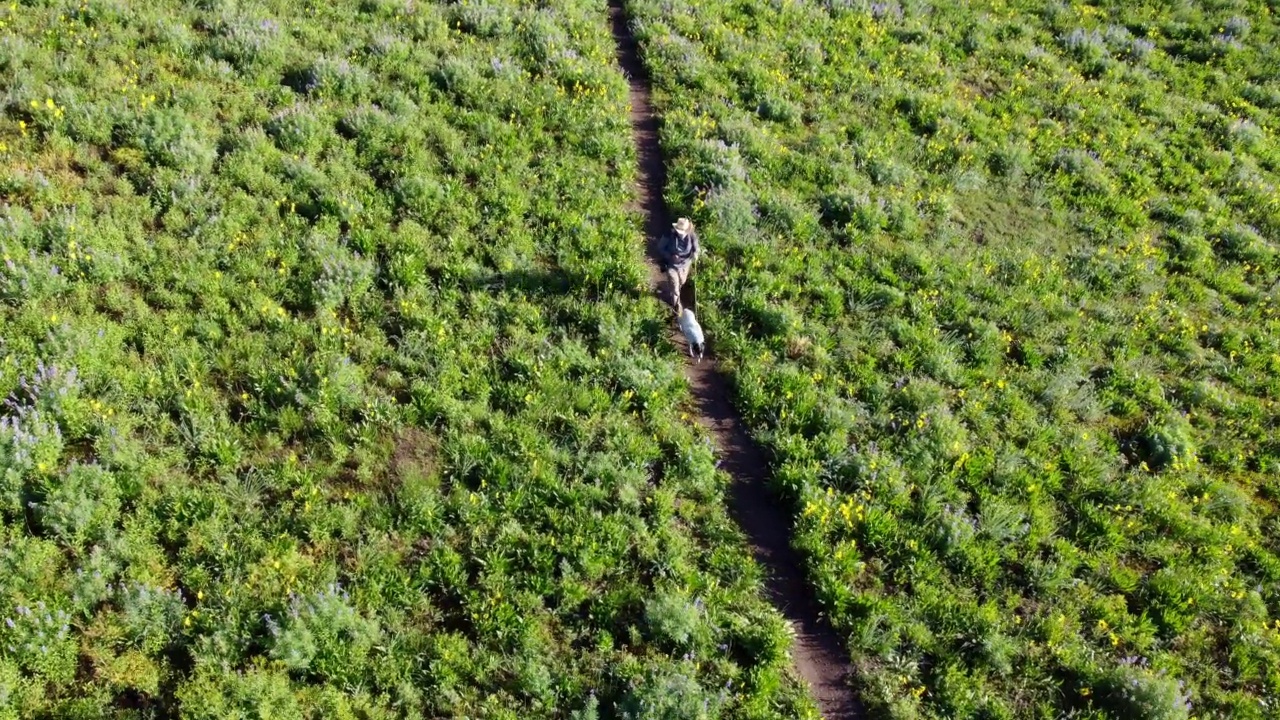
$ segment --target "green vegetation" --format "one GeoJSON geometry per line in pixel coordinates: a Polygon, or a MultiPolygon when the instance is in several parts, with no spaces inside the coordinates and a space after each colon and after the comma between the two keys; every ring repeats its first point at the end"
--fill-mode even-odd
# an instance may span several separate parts
{"type": "Polygon", "coordinates": [[[890,717],[1263,718],[1280,705],[1280,327],[1276,314],[1280,228],[1280,85],[1275,2],[896,2],[760,0],[631,0],[629,7],[654,82],[669,170],[668,203],[697,221],[710,257],[699,272],[703,322],[714,350],[732,369],[740,410],[773,454],[778,488],[793,504],[810,578],[848,643],[864,700],[890,717]]]}
{"type": "Polygon", "coordinates": [[[679,354],[665,342],[667,314],[645,291],[638,218],[625,212],[635,170],[622,81],[602,6],[580,0],[530,4],[391,1],[32,2],[0,5],[0,587],[0,717],[337,718],[796,718],[812,713],[786,672],[786,627],[758,596],[759,574],[722,509],[723,475],[689,416],[679,354]]]}

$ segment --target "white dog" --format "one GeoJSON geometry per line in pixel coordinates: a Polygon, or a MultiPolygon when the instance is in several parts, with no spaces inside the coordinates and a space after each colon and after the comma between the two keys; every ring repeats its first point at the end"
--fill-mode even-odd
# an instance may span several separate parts
{"type": "Polygon", "coordinates": [[[696,358],[699,363],[702,359],[705,348],[705,341],[702,329],[692,310],[684,308],[679,319],[679,326],[688,343],[690,356],[696,358]]]}

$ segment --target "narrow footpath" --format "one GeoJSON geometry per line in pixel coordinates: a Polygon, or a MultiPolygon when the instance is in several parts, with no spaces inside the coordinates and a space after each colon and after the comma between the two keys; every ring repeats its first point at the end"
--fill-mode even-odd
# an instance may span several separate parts
{"type": "MultiPolygon", "coordinates": [[[[685,372],[699,411],[699,419],[715,442],[722,468],[731,475],[730,503],[732,515],[746,535],[754,557],[766,572],[768,597],[797,633],[790,652],[797,674],[806,683],[825,720],[847,720],[863,715],[846,678],[850,670],[845,649],[819,613],[818,605],[806,583],[800,558],[789,543],[790,520],[770,491],[766,457],[747,434],[730,401],[730,385],[710,355],[699,364],[686,363],[685,372]]],[[[662,291],[666,281],[656,262],[656,243],[672,225],[663,198],[665,171],[658,140],[658,123],[651,104],[649,82],[620,0],[609,0],[609,10],[619,63],[630,84],[631,119],[639,163],[637,208],[645,214],[650,282],[655,291],[662,291]]]]}

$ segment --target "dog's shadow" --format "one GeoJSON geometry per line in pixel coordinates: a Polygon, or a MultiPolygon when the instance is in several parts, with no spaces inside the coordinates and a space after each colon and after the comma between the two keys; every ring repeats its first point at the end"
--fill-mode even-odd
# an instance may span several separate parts
{"type": "Polygon", "coordinates": [[[698,313],[696,293],[695,279],[691,274],[682,287],[680,292],[682,306],[691,310],[696,314],[698,313]]]}

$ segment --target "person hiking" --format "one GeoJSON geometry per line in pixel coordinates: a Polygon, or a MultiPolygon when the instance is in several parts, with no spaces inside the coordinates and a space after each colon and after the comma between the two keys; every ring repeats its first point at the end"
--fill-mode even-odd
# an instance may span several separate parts
{"type": "Polygon", "coordinates": [[[659,246],[659,252],[663,271],[667,276],[671,285],[672,303],[677,315],[682,312],[681,288],[687,282],[689,273],[694,263],[700,255],[699,240],[692,222],[688,218],[680,217],[672,226],[672,230],[664,236],[659,246]]]}

